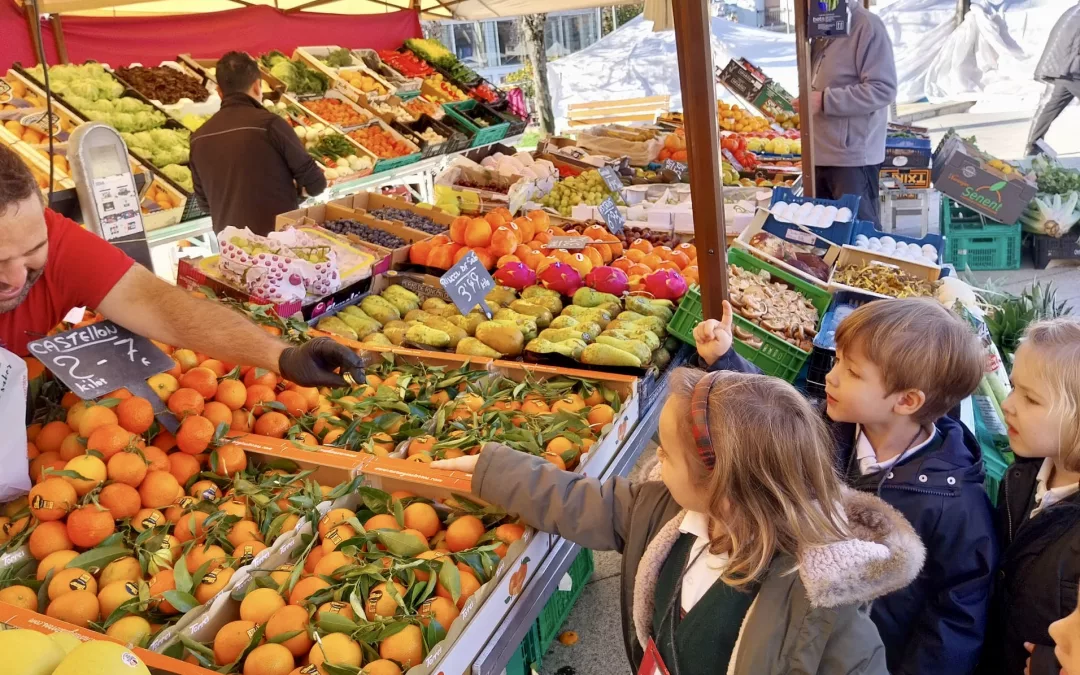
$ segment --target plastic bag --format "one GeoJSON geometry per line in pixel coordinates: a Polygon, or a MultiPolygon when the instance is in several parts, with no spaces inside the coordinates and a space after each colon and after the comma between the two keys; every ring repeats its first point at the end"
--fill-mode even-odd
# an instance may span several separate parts
{"type": "Polygon", "coordinates": [[[27,442],[25,431],[26,402],[28,383],[26,363],[22,359],[10,352],[0,348],[0,425],[8,431],[0,442],[0,456],[4,457],[0,465],[0,503],[6,503],[29,492],[31,486],[26,448],[27,442]]]}

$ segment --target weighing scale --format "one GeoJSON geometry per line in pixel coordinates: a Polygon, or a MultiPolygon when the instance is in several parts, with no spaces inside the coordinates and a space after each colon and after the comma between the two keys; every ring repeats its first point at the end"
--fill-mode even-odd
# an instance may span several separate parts
{"type": "Polygon", "coordinates": [[[149,269],[153,268],[140,208],[140,197],[128,158],[127,148],[120,134],[113,128],[101,122],[92,122],[75,128],[68,141],[68,158],[85,222],[89,230],[121,249],[132,258],[149,269]]]}

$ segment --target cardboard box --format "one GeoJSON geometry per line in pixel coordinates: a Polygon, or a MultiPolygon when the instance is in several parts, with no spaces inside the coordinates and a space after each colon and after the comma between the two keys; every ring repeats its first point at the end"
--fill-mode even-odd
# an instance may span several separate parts
{"type": "Polygon", "coordinates": [[[949,134],[939,145],[933,156],[932,180],[935,188],[961,204],[1003,224],[1015,224],[1036,193],[1036,186],[1026,177],[1016,171],[1007,175],[987,163],[993,159],[957,136],[949,134]]]}
{"type": "Polygon", "coordinates": [[[779,116],[788,115],[795,113],[793,102],[794,97],[775,81],[770,78],[759,68],[744,58],[731,60],[725,68],[718,75],[718,80],[730,90],[771,119],[775,119],[779,116]]]}
{"type": "Polygon", "coordinates": [[[205,287],[216,294],[247,302],[264,305],[272,305],[279,317],[286,318],[299,314],[305,321],[318,317],[325,313],[332,307],[351,304],[367,293],[371,285],[371,277],[363,279],[322,298],[309,302],[294,301],[275,303],[251,295],[245,290],[232,287],[217,271],[218,255],[196,260],[186,259],[178,260],[177,286],[194,291],[200,291],[205,287]]]}
{"type": "MultiPolygon", "coordinates": [[[[62,632],[72,634],[82,642],[97,641],[105,641],[122,644],[117,640],[96,632],[78,627],[4,602],[0,602],[0,623],[10,628],[33,630],[48,635],[62,632]]],[[[172,675],[215,675],[215,672],[141,648],[130,649],[144,664],[156,673],[172,675]]]]}
{"type": "Polygon", "coordinates": [[[830,292],[845,291],[881,298],[890,298],[894,297],[846,285],[835,281],[836,272],[851,266],[866,266],[875,264],[898,268],[908,274],[932,282],[937,281],[940,276],[941,268],[937,266],[898,258],[848,245],[844,245],[837,257],[828,285],[830,292]]]}
{"type": "Polygon", "coordinates": [[[719,81],[735,94],[748,101],[754,101],[766,84],[766,80],[759,78],[756,74],[745,67],[737,59],[732,59],[719,74],[719,81]]]}
{"type": "MultiPolygon", "coordinates": [[[[399,198],[374,192],[361,192],[356,194],[329,202],[331,203],[366,212],[387,208],[399,209],[409,211],[424,217],[448,229],[455,217],[435,206],[421,206],[399,198]]],[[[399,221],[392,222],[400,222],[402,227],[407,227],[406,223],[399,221]]]]}

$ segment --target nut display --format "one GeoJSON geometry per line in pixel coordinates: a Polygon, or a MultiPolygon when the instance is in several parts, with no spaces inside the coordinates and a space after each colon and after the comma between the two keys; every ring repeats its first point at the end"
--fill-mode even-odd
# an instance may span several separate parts
{"type": "MultiPolygon", "coordinates": [[[[768,271],[755,272],[733,265],[728,265],[730,302],[733,308],[740,316],[804,351],[811,351],[818,318],[817,310],[807,297],[783,283],[774,281],[768,271]]],[[[749,330],[736,326],[733,330],[735,337],[758,349],[763,345],[749,330]]]]}

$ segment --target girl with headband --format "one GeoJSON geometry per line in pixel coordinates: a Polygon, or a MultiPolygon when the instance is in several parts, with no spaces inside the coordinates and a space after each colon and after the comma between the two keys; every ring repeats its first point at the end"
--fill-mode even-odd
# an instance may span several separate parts
{"type": "Polygon", "coordinates": [[[558,534],[590,549],[622,552],[622,625],[627,656],[638,675],[692,675],[863,674],[887,675],[883,645],[865,607],[871,600],[911,583],[921,569],[926,551],[903,516],[875,496],[845,490],[832,466],[833,442],[819,415],[790,384],[767,376],[679,369],[672,374],[671,394],[661,412],[659,426],[661,479],[634,484],[620,477],[604,482],[562,470],[543,460],[495,443],[487,444],[479,455],[435,462],[433,467],[473,472],[472,489],[479,498],[502,506],[536,528],[558,534]]]}

